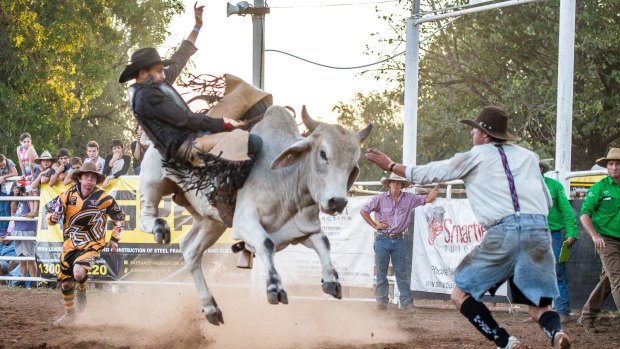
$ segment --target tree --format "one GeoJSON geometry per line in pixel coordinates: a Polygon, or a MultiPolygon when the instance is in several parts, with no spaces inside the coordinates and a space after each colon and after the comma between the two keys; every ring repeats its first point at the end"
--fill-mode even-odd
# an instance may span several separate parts
{"type": "MultiPolygon", "coordinates": [[[[365,96],[360,93],[356,94],[351,104],[340,103],[333,108],[338,114],[338,123],[352,130],[361,130],[370,123],[374,125],[369,137],[365,140],[363,148],[376,148],[384,150],[391,154],[396,159],[402,157],[402,142],[403,126],[401,111],[403,94],[397,90],[391,91],[373,92],[365,96]]],[[[359,162],[360,170],[360,176],[357,180],[377,180],[383,175],[381,170],[367,161],[362,160],[359,162]]]]}
{"type": "Polygon", "coordinates": [[[61,146],[68,146],[80,156],[87,141],[94,138],[102,144],[109,144],[110,139],[101,139],[113,134],[128,141],[128,133],[123,131],[131,128],[127,123],[131,117],[126,104],[124,87],[117,82],[119,74],[128,60],[127,51],[140,46],[153,46],[161,43],[167,34],[166,27],[172,16],[183,9],[180,0],[95,0],[86,2],[74,0],[55,1],[37,0],[1,0],[0,6],[0,74],[0,152],[13,157],[20,133],[29,132],[33,137],[33,143],[39,150],[48,149],[53,153],[61,146]]]}
{"type": "MultiPolygon", "coordinates": [[[[492,104],[504,107],[511,115],[510,124],[523,139],[522,144],[545,156],[555,154],[556,95],[559,7],[559,2],[542,2],[515,6],[463,16],[450,23],[451,19],[425,24],[422,29],[422,37],[438,32],[423,43],[420,63],[418,163],[434,160],[471,146],[466,140],[469,128],[455,127],[459,119],[472,118],[481,107],[492,104]]],[[[605,155],[608,148],[620,144],[620,90],[620,20],[617,15],[620,11],[620,3],[612,0],[602,0],[594,2],[578,2],[576,24],[572,170],[589,169],[596,158],[605,155]]],[[[380,45],[393,47],[378,56],[383,59],[404,47],[404,19],[387,14],[379,14],[394,30],[393,36],[379,39],[380,45]]],[[[398,58],[386,62],[376,74],[380,78],[402,82],[404,73],[403,61],[398,58]]],[[[448,7],[462,2],[429,0],[423,3],[423,10],[448,7]]],[[[411,8],[411,1],[398,1],[405,8],[411,8]]]]}

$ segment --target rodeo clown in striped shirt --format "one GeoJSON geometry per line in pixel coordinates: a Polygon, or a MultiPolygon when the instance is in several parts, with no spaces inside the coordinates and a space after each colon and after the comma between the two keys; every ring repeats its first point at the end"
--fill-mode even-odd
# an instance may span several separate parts
{"type": "Polygon", "coordinates": [[[103,182],[104,176],[98,172],[96,166],[91,163],[85,163],[79,170],[75,170],[72,174],[72,178],[77,184],[62,193],[52,201],[46,215],[47,224],[56,225],[64,214],[63,235],[64,242],[60,261],[61,267],[58,279],[61,289],[66,310],[65,314],[54,322],[54,326],[62,326],[74,321],[76,317],[76,312],[81,312],[86,306],[86,288],[87,274],[96,258],[105,245],[106,225],[108,216],[113,219],[115,223],[110,242],[110,250],[112,254],[117,251],[125,216],[116,201],[103,190],[95,186],[103,182]],[[74,307],[75,285],[77,280],[77,301],[74,307]]]}

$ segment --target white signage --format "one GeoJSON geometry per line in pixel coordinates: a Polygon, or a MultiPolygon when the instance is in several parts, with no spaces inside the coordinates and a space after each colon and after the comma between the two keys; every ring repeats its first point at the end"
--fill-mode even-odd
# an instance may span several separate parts
{"type": "MultiPolygon", "coordinates": [[[[372,288],[374,279],[374,255],[373,244],[374,240],[373,229],[364,221],[359,213],[361,207],[370,200],[370,196],[363,197],[349,197],[349,202],[343,213],[336,216],[320,215],[322,231],[328,236],[331,247],[331,259],[339,275],[339,280],[343,286],[364,287],[372,288]]],[[[276,269],[280,275],[284,284],[313,285],[321,285],[322,269],[317,253],[313,250],[300,244],[289,246],[275,254],[274,262],[276,269]]],[[[258,272],[261,279],[265,280],[265,272],[264,267],[259,258],[255,258],[255,264],[252,272],[258,272]]]]}
{"type": "MultiPolygon", "coordinates": [[[[411,290],[450,294],[454,286],[454,272],[461,260],[479,244],[487,231],[477,222],[467,199],[445,199],[437,198],[434,203],[416,208],[414,219],[413,254],[412,263],[411,290]]],[[[504,285],[495,295],[506,295],[506,290],[504,285]]]]}

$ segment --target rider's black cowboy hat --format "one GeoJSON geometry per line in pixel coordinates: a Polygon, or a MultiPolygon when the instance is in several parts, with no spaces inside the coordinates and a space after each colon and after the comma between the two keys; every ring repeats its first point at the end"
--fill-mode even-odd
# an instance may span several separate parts
{"type": "Polygon", "coordinates": [[[119,83],[123,83],[136,78],[140,70],[149,68],[157,64],[163,64],[165,67],[172,64],[176,62],[172,60],[163,60],[160,56],[156,49],[151,47],[147,47],[138,50],[132,54],[131,59],[131,63],[125,67],[124,71],[120,74],[119,83]]]}

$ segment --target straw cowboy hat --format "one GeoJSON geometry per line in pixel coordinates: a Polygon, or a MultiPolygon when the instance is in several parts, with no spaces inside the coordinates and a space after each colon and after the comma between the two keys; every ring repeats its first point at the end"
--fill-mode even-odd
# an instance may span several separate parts
{"type": "Polygon", "coordinates": [[[163,64],[165,67],[172,64],[176,62],[172,60],[163,60],[160,56],[156,49],[151,47],[150,47],[140,49],[132,54],[131,59],[131,63],[125,67],[119,78],[119,83],[123,83],[136,78],[140,70],[149,68],[157,64],[163,64]]]}
{"type": "Polygon", "coordinates": [[[516,135],[508,130],[508,115],[506,111],[494,106],[488,106],[483,108],[475,120],[460,120],[460,122],[479,129],[493,137],[498,139],[515,141],[521,139],[516,135]]]}
{"type": "Polygon", "coordinates": [[[211,108],[207,113],[208,116],[218,118],[225,117],[236,120],[240,120],[243,115],[254,105],[261,101],[265,101],[267,107],[272,105],[272,95],[249,84],[236,76],[229,74],[224,74],[225,84],[225,88],[224,95],[221,101],[211,108]]]}
{"type": "Polygon", "coordinates": [[[608,153],[606,157],[597,159],[596,164],[603,167],[606,167],[609,160],[616,160],[620,161],[620,148],[611,148],[608,153]]]}
{"type": "Polygon", "coordinates": [[[95,164],[93,163],[87,162],[89,163],[85,163],[79,168],[81,169],[74,170],[71,175],[71,179],[75,182],[78,182],[81,175],[88,172],[95,174],[97,177],[97,184],[101,184],[104,181],[105,177],[104,175],[97,172],[97,168],[95,164]]]}
{"type": "Polygon", "coordinates": [[[52,157],[52,156],[49,151],[47,151],[47,150],[43,152],[40,157],[36,158],[33,163],[40,164],[41,160],[50,160],[53,162],[57,161],[56,160],[56,158],[52,157]]]}
{"type": "Polygon", "coordinates": [[[391,173],[389,178],[387,177],[382,177],[380,181],[381,181],[382,185],[387,186],[388,186],[391,181],[395,181],[403,183],[402,184],[403,188],[409,187],[412,184],[408,180],[393,173],[391,173]]]}

